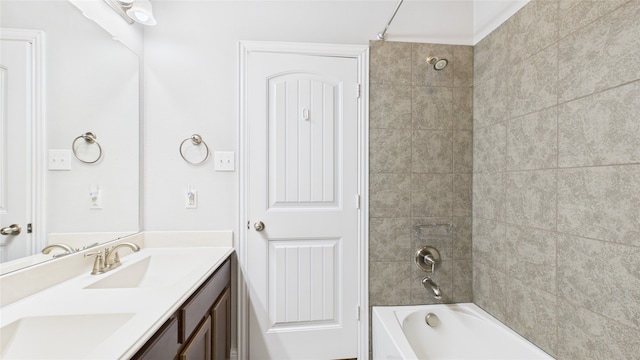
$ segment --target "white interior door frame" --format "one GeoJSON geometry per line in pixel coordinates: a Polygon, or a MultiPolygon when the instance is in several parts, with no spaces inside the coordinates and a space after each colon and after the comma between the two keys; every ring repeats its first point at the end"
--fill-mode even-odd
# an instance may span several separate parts
{"type": "Polygon", "coordinates": [[[358,107],[358,191],[361,196],[358,217],[358,270],[360,314],[358,350],[358,359],[368,359],[369,354],[368,277],[368,164],[369,122],[368,111],[369,96],[368,92],[369,56],[369,47],[364,45],[317,44],[296,43],[240,41],[239,46],[239,113],[240,117],[239,126],[239,187],[239,212],[238,241],[236,245],[239,266],[237,291],[238,327],[238,348],[237,359],[248,359],[249,333],[248,329],[249,319],[248,286],[245,278],[247,258],[247,206],[248,180],[246,175],[248,171],[247,108],[247,58],[250,53],[260,52],[328,56],[355,58],[358,63],[358,81],[361,85],[358,107]]]}
{"type": "Polygon", "coordinates": [[[28,175],[31,182],[30,186],[29,203],[31,216],[30,223],[34,224],[30,239],[30,251],[37,254],[46,244],[46,229],[45,216],[46,202],[44,190],[45,188],[46,162],[44,158],[46,143],[45,131],[46,127],[45,108],[45,32],[38,30],[0,28],[0,40],[22,41],[30,43],[33,51],[31,60],[29,65],[31,74],[31,91],[29,95],[31,99],[30,118],[27,124],[30,142],[27,147],[32,157],[28,175]]]}

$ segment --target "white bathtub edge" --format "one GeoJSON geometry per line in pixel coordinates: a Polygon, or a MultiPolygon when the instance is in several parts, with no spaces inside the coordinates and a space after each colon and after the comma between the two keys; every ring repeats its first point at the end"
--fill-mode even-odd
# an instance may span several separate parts
{"type": "Polygon", "coordinates": [[[374,360],[418,360],[418,356],[412,347],[402,327],[406,317],[417,311],[423,311],[427,309],[434,312],[443,310],[443,308],[453,311],[457,310],[462,311],[469,315],[488,321],[494,326],[504,331],[507,336],[512,337],[530,345],[532,349],[540,353],[540,359],[554,359],[537,346],[495,318],[477,305],[472,303],[458,303],[456,304],[445,304],[402,306],[374,306],[372,310],[372,354],[374,360]]]}

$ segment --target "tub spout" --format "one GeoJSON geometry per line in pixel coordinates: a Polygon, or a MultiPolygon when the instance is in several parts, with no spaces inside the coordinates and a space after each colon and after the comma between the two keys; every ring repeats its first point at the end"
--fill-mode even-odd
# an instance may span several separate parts
{"type": "Polygon", "coordinates": [[[435,299],[441,299],[442,295],[442,293],[438,285],[434,283],[432,279],[429,277],[424,277],[422,280],[422,284],[424,288],[430,289],[433,293],[435,299]]]}

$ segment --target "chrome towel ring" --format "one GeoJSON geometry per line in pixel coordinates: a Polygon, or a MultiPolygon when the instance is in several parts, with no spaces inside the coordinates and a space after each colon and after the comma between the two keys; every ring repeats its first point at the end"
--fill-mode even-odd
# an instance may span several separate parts
{"type": "Polygon", "coordinates": [[[207,161],[210,155],[209,148],[205,141],[203,140],[201,136],[197,134],[193,134],[191,137],[187,138],[181,142],[179,149],[181,157],[188,163],[194,165],[200,165],[207,161]],[[184,147],[185,143],[190,140],[193,145],[198,146],[202,144],[205,148],[205,157],[201,160],[196,162],[188,160],[184,153],[184,147]]]}
{"type": "Polygon", "coordinates": [[[87,132],[77,137],[76,137],[72,143],[72,149],[75,157],[80,161],[84,163],[91,164],[98,162],[103,156],[103,151],[101,146],[97,140],[97,136],[91,132],[87,132]],[[78,145],[77,143],[79,139],[83,139],[88,144],[97,144],[99,152],[97,157],[93,160],[85,160],[81,158],[78,154],[77,149],[78,145]]]}

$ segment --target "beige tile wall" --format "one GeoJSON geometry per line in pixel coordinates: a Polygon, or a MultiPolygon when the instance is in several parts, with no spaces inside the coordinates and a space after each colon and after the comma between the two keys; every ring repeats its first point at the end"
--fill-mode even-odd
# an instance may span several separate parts
{"type": "Polygon", "coordinates": [[[370,78],[370,305],[401,305],[443,302],[468,302],[472,300],[471,226],[472,144],[472,120],[473,48],[469,46],[388,42],[371,42],[370,78]],[[440,251],[443,261],[433,278],[440,286],[444,295],[442,301],[437,301],[420,285],[423,274],[414,264],[414,253],[421,245],[433,245],[440,251]],[[424,242],[415,237],[412,225],[425,222],[446,222],[455,224],[457,234],[455,238],[424,242]],[[449,67],[437,72],[425,62],[430,54],[449,59],[449,67]]]}
{"type": "Polygon", "coordinates": [[[534,0],[474,47],[473,184],[473,301],[558,359],[639,359],[640,345],[640,0],[534,0]]]}

